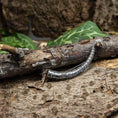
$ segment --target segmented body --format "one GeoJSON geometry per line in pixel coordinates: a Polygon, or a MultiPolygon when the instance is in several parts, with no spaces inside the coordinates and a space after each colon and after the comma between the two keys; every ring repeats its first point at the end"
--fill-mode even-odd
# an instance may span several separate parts
{"type": "Polygon", "coordinates": [[[47,77],[52,78],[59,79],[63,79],[72,78],[76,76],[80,73],[82,72],[89,66],[93,59],[95,54],[95,48],[97,43],[101,43],[102,41],[98,39],[98,40],[95,41],[93,45],[89,56],[85,62],[80,66],[77,66],[73,68],[66,71],[63,71],[59,72],[61,71],[56,71],[49,69],[47,73],[47,77]]]}

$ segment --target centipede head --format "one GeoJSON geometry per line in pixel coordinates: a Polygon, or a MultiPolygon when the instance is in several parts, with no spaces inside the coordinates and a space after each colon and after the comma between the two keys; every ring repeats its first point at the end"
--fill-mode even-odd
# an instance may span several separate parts
{"type": "Polygon", "coordinates": [[[101,38],[97,39],[95,42],[95,46],[100,47],[102,47],[103,43],[103,39],[101,38]]]}

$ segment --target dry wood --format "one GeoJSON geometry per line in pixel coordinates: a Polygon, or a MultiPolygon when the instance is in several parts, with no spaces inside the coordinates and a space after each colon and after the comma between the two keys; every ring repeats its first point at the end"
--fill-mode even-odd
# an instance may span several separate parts
{"type": "MultiPolygon", "coordinates": [[[[8,51],[14,54],[5,54],[1,55],[1,64],[0,68],[1,68],[0,78],[8,77],[16,75],[20,75],[29,72],[39,69],[46,68],[57,68],[63,66],[67,66],[67,65],[80,63],[85,60],[88,56],[89,54],[94,40],[98,39],[90,40],[90,42],[85,44],[81,43],[72,44],[56,47],[51,48],[47,48],[43,50],[31,50],[18,48],[13,48],[8,46],[2,45],[1,44],[1,49],[4,50],[10,50],[8,51]],[[14,49],[14,51],[12,50],[14,49]]],[[[103,41],[102,47],[97,49],[96,52],[96,56],[95,54],[94,60],[99,59],[101,59],[116,56],[118,55],[118,35],[113,35],[113,36],[105,38],[100,38],[104,40],[103,41]]]]}

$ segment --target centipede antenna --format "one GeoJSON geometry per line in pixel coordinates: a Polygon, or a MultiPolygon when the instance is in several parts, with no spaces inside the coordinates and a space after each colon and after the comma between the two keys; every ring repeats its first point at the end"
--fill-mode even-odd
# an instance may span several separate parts
{"type": "Polygon", "coordinates": [[[32,30],[31,17],[30,15],[28,18],[29,23],[28,24],[29,33],[29,37],[32,37],[33,35],[32,30]]]}
{"type": "Polygon", "coordinates": [[[28,18],[29,22],[28,26],[29,32],[28,36],[33,40],[38,41],[45,41],[52,40],[50,38],[42,37],[38,37],[33,34],[32,29],[32,18],[31,17],[33,16],[29,16],[28,18]]]}

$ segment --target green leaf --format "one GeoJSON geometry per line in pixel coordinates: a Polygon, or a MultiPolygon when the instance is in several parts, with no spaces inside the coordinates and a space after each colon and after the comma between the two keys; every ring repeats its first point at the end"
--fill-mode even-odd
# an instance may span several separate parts
{"type": "Polygon", "coordinates": [[[3,37],[2,37],[1,41],[2,40],[0,43],[3,44],[9,45],[15,47],[25,48],[34,49],[38,49],[32,40],[33,39],[31,39],[27,36],[23,34],[19,33],[16,33],[9,36],[3,37]]]}
{"type": "Polygon", "coordinates": [[[17,36],[16,37],[21,41],[25,48],[34,49],[38,49],[34,42],[33,43],[32,39],[25,35],[20,33],[16,33],[17,36]]]}
{"type": "Polygon", "coordinates": [[[96,24],[90,21],[88,21],[82,24],[78,27],[75,28],[71,30],[66,32],[55,40],[53,41],[48,41],[48,42],[47,46],[49,47],[53,46],[62,45],[70,43],[74,43],[79,41],[82,40],[88,40],[93,38],[94,37],[105,37],[110,35],[102,33],[96,24]]]}
{"type": "Polygon", "coordinates": [[[10,52],[0,50],[0,54],[5,54],[10,52]]]}

